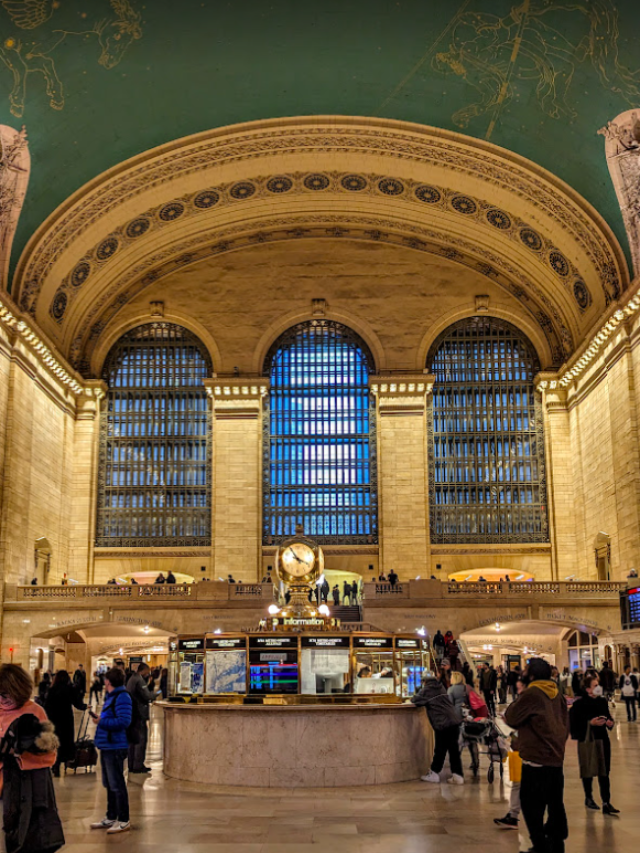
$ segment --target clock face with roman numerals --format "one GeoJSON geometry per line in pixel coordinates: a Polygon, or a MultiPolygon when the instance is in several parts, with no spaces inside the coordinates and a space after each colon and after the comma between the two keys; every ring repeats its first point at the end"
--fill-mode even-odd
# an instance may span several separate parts
{"type": "Polygon", "coordinates": [[[313,549],[308,544],[295,542],[286,546],[281,553],[281,561],[283,569],[294,579],[301,579],[310,573],[313,569],[316,559],[313,549]]]}

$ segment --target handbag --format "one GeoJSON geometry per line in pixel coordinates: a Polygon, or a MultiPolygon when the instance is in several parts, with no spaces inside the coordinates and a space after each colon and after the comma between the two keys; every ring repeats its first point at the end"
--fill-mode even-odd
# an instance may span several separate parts
{"type": "Polygon", "coordinates": [[[590,778],[607,775],[603,741],[595,738],[590,721],[587,725],[587,731],[585,741],[578,741],[578,755],[580,772],[581,778],[590,778]]]}
{"type": "Polygon", "coordinates": [[[518,751],[510,751],[507,756],[508,767],[509,771],[509,777],[512,783],[520,783],[522,778],[522,760],[518,751]]]}
{"type": "Polygon", "coordinates": [[[483,700],[471,687],[467,686],[467,696],[470,707],[476,717],[489,717],[489,712],[487,706],[483,700]]]}

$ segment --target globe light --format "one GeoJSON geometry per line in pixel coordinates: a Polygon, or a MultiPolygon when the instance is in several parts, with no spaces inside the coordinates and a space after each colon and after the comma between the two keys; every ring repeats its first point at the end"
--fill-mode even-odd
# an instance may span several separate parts
{"type": "Polygon", "coordinates": [[[329,616],[330,612],[329,608],[326,604],[322,604],[319,608],[319,613],[325,616],[329,616]]]}
{"type": "Polygon", "coordinates": [[[271,604],[268,609],[269,614],[273,616],[277,615],[280,611],[279,607],[275,604],[271,604]]]}

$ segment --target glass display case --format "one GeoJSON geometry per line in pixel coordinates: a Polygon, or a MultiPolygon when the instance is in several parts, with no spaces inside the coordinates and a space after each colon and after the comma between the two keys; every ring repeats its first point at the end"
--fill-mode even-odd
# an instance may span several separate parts
{"type": "Polygon", "coordinates": [[[429,654],[427,641],[419,637],[403,637],[395,636],[394,641],[395,650],[394,661],[395,691],[397,696],[404,699],[412,697],[417,691],[421,683],[422,673],[429,663],[429,654]]]}

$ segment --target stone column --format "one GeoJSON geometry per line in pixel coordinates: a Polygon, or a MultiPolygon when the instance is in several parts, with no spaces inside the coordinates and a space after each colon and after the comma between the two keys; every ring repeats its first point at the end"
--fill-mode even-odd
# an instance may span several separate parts
{"type": "Polygon", "coordinates": [[[107,390],[106,384],[100,380],[91,380],[86,382],[85,393],[77,399],[77,403],[74,432],[69,547],[69,576],[82,583],[95,583],[94,570],[94,554],[96,527],[100,421],[101,401],[107,390]]]}
{"type": "Polygon", "coordinates": [[[402,580],[420,575],[424,578],[430,575],[429,503],[427,439],[427,396],[433,385],[433,377],[425,374],[399,375],[370,377],[370,387],[377,400],[378,482],[379,509],[380,567],[386,574],[393,568],[402,580]]]}
{"type": "Polygon", "coordinates": [[[640,646],[637,644],[631,644],[630,655],[630,664],[633,670],[640,667],[640,646]]]}
{"type": "Polygon", "coordinates": [[[213,576],[225,578],[231,573],[236,581],[253,582],[260,579],[262,524],[261,486],[262,476],[262,401],[270,386],[267,379],[246,379],[233,377],[208,379],[205,383],[212,402],[213,435],[212,509],[213,576]]]}
{"type": "MultiPolygon", "coordinates": [[[[586,568],[578,563],[576,531],[583,520],[576,505],[574,485],[574,468],[577,463],[575,450],[571,442],[569,413],[567,406],[567,392],[556,381],[543,379],[537,383],[537,389],[543,393],[543,415],[547,488],[547,509],[550,539],[552,545],[551,556],[552,579],[558,580],[578,574],[584,578],[586,568]]],[[[592,572],[594,567],[590,564],[587,568],[592,572]]]]}
{"type": "Polygon", "coordinates": [[[613,349],[606,358],[610,426],[613,463],[614,496],[616,509],[617,533],[612,542],[612,578],[625,578],[630,569],[636,566],[640,549],[640,461],[638,421],[635,382],[629,342],[626,338],[621,347],[613,349]]]}

